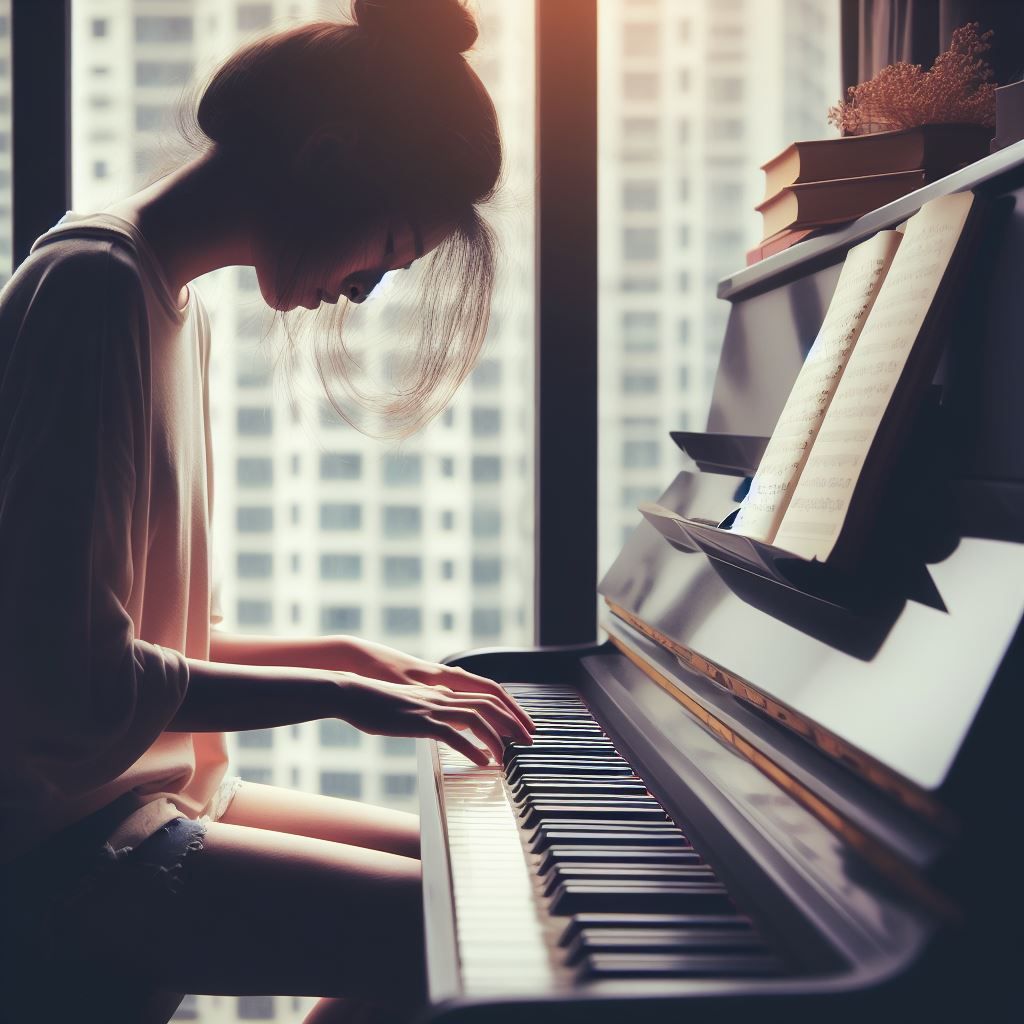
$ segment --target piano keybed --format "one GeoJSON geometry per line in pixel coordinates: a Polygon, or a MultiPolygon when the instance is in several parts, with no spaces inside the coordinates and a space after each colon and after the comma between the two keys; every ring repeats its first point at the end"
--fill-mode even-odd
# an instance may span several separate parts
{"type": "Polygon", "coordinates": [[[532,745],[508,744],[503,765],[481,768],[444,745],[439,750],[462,983],[468,994],[551,991],[619,981],[780,977],[786,966],[732,902],[725,887],[689,841],[685,830],[668,815],[574,690],[567,686],[505,685],[538,726],[532,745]]]}

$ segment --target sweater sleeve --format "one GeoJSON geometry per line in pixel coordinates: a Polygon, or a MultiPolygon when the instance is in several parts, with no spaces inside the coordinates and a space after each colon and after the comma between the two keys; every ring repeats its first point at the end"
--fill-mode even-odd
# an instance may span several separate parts
{"type": "Polygon", "coordinates": [[[73,796],[114,780],[143,754],[174,716],[188,688],[188,664],[183,654],[136,638],[127,605],[134,583],[132,548],[137,465],[148,456],[149,359],[145,349],[145,306],[135,273],[109,251],[98,250],[61,260],[45,270],[29,300],[16,311],[4,310],[4,337],[0,346],[0,735],[1,786],[11,802],[73,796]]]}

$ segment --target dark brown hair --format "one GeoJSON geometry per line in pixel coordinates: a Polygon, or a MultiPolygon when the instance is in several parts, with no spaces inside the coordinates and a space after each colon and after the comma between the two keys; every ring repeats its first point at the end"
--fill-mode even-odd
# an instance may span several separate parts
{"type": "Polygon", "coordinates": [[[267,34],[240,48],[212,72],[194,109],[194,125],[178,123],[202,147],[212,144],[261,190],[271,230],[298,242],[301,255],[278,267],[277,288],[283,298],[299,294],[325,258],[356,245],[387,218],[399,218],[423,231],[442,226],[453,230],[413,271],[420,285],[418,311],[402,319],[419,333],[384,391],[369,385],[369,364],[347,344],[340,328],[352,313],[348,302],[285,314],[286,378],[309,357],[336,412],[357,428],[384,437],[408,437],[442,410],[475,364],[487,330],[495,269],[495,241],[478,208],[495,194],[502,171],[502,149],[493,102],[463,55],[477,40],[475,18],[460,0],[353,0],[351,21],[318,21],[267,34]],[[299,338],[308,333],[314,340],[306,347],[299,338]],[[338,384],[343,401],[331,388],[338,384]]]}

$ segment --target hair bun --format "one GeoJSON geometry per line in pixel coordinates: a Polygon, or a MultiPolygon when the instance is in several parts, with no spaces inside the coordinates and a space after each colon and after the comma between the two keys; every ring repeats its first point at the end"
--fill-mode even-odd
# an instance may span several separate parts
{"type": "Polygon", "coordinates": [[[461,0],[353,0],[353,15],[360,29],[384,39],[422,45],[440,51],[459,53],[467,51],[477,39],[478,31],[474,16],[461,0]]]}

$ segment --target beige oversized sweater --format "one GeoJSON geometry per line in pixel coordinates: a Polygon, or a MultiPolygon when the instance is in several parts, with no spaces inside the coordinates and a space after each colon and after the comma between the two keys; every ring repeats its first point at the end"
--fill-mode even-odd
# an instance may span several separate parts
{"type": "Polygon", "coordinates": [[[221,620],[212,582],[210,533],[213,481],[208,407],[209,321],[194,285],[180,309],[154,255],[135,225],[109,214],[69,214],[34,243],[31,254],[0,293],[0,864],[131,790],[139,806],[114,834],[117,846],[135,845],[176,815],[220,817],[232,792],[223,785],[228,756],[223,733],[166,732],[189,686],[186,657],[208,660],[211,623],[221,620]]]}

